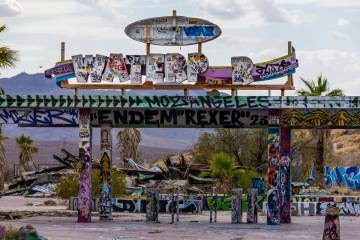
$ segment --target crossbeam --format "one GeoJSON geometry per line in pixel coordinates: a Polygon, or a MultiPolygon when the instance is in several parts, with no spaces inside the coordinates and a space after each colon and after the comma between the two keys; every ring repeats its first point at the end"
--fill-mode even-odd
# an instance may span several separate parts
{"type": "Polygon", "coordinates": [[[222,109],[360,109],[360,97],[356,96],[336,97],[312,97],[290,96],[195,96],[124,96],[84,95],[85,96],[73,95],[12,95],[2,95],[0,98],[0,108],[41,108],[45,109],[49,108],[53,109],[88,108],[93,109],[112,108],[117,109],[121,108],[132,109],[222,109]]]}

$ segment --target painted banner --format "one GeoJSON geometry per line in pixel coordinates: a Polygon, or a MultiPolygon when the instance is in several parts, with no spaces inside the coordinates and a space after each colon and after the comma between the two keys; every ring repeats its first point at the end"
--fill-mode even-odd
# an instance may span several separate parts
{"type": "Polygon", "coordinates": [[[272,60],[267,62],[259,63],[255,64],[251,71],[251,75],[254,80],[255,81],[259,81],[270,80],[282,77],[289,75],[294,74],[297,67],[299,66],[297,58],[296,58],[294,49],[293,48],[293,53],[277,59],[272,60]]]}
{"type": "Polygon", "coordinates": [[[62,126],[74,127],[78,126],[79,110],[75,109],[15,109],[9,108],[7,109],[0,109],[0,124],[16,124],[24,126],[31,126],[29,127],[41,126],[45,127],[48,126],[57,127],[55,126],[64,127],[62,126]]]}
{"type": "Polygon", "coordinates": [[[208,59],[207,58],[204,54],[194,53],[189,53],[188,58],[188,68],[187,66],[188,80],[190,82],[196,82],[198,78],[198,74],[200,74],[206,71],[209,65],[208,59]]]}
{"type": "Polygon", "coordinates": [[[129,73],[130,79],[132,84],[141,84],[142,82],[142,74],[143,76],[142,70],[142,66],[146,66],[146,56],[142,55],[127,55],[126,58],[126,65],[128,65],[130,69],[129,73]]]}
{"type": "MultiPolygon", "coordinates": [[[[24,109],[35,108],[52,109],[101,108],[127,108],[132,109],[136,108],[151,109],[222,109],[267,109],[282,112],[279,117],[284,117],[284,121],[281,122],[282,125],[290,127],[297,127],[307,126],[305,120],[314,125],[322,122],[324,126],[345,126],[360,126],[356,125],[360,115],[360,97],[310,97],[288,96],[284,97],[278,96],[274,97],[262,96],[168,96],[164,95],[160,96],[123,96],[115,95],[113,96],[105,95],[8,95],[0,95],[0,108],[24,109]],[[323,115],[334,120],[337,125],[321,120],[323,115]],[[319,109],[324,113],[317,114],[319,109]],[[351,118],[345,118],[340,116],[347,116],[351,118]]],[[[280,125],[280,122],[275,123],[280,125]]]]}
{"type": "Polygon", "coordinates": [[[113,54],[113,52],[107,60],[106,65],[104,72],[102,76],[102,81],[104,81],[113,82],[115,75],[119,80],[119,82],[129,81],[129,77],[126,66],[125,61],[122,54],[113,54]]]}
{"type": "Polygon", "coordinates": [[[100,219],[105,220],[111,220],[112,218],[112,159],[112,143],[111,126],[101,126],[100,135],[101,140],[100,147],[101,158],[100,161],[100,190],[99,207],[99,211],[100,219]]]}
{"type": "Polygon", "coordinates": [[[287,110],[283,112],[282,125],[294,128],[307,128],[311,127],[324,128],[355,128],[360,127],[360,113],[357,111],[343,109],[335,110],[322,109],[310,110],[293,109],[291,110],[287,110]]]}
{"type": "Polygon", "coordinates": [[[231,64],[233,69],[232,72],[232,83],[235,84],[248,84],[254,81],[253,77],[250,73],[253,68],[253,64],[252,60],[248,57],[232,57],[231,60],[231,64]]]}
{"type": "MultiPolygon", "coordinates": [[[[194,53],[188,54],[188,63],[182,55],[175,53],[167,54],[150,54],[149,56],[141,55],[126,55],[125,64],[125,69],[123,54],[110,54],[110,58],[100,55],[93,56],[88,54],[84,57],[80,55],[73,56],[71,61],[58,62],[55,67],[45,71],[45,77],[55,79],[59,86],[62,82],[76,76],[76,83],[103,83],[108,84],[113,82],[114,76],[118,76],[119,82],[115,83],[125,82],[129,80],[129,75],[132,84],[142,84],[142,75],[146,75],[147,80],[156,83],[184,83],[199,82],[212,85],[245,84],[249,84],[253,82],[276,79],[295,73],[298,63],[295,53],[276,59],[262,63],[253,64],[251,59],[247,57],[231,57],[231,67],[209,67],[209,60],[204,54],[194,53]]],[[[68,84],[73,84],[73,80],[69,80],[68,84]]]]}
{"type": "Polygon", "coordinates": [[[55,67],[47,70],[44,72],[46,78],[51,78],[55,79],[57,85],[60,85],[61,82],[68,79],[73,78],[75,77],[75,73],[74,66],[72,60],[67,60],[65,61],[56,63],[55,67]]]}
{"type": "Polygon", "coordinates": [[[280,143],[281,133],[280,128],[276,127],[271,127],[273,128],[268,128],[268,189],[267,196],[268,200],[267,213],[267,225],[275,225],[280,224],[279,203],[279,173],[280,149],[280,143]]]}
{"type": "Polygon", "coordinates": [[[147,81],[151,81],[154,83],[163,83],[164,81],[164,75],[165,59],[165,55],[161,54],[151,54],[146,56],[146,79],[147,81]]]}
{"type": "Polygon", "coordinates": [[[186,65],[187,65],[185,57],[180,54],[176,53],[173,54],[169,53],[165,55],[165,83],[181,83],[187,79],[186,69],[186,65]]]}
{"type": "Polygon", "coordinates": [[[189,127],[231,127],[236,128],[249,127],[268,126],[268,112],[259,110],[224,110],[220,111],[216,110],[196,110],[192,109],[178,110],[175,109],[171,110],[155,110],[146,109],[133,110],[119,109],[117,110],[104,109],[92,110],[91,115],[91,123],[93,126],[106,125],[110,125],[120,127],[189,127]]]}
{"type": "Polygon", "coordinates": [[[355,190],[360,190],[360,168],[358,167],[345,167],[337,166],[332,169],[331,170],[328,166],[324,166],[324,174],[325,182],[326,186],[331,187],[347,187],[348,189],[355,190]]]}
{"type": "Polygon", "coordinates": [[[98,55],[98,53],[93,59],[93,63],[88,67],[92,68],[90,70],[89,78],[90,77],[91,82],[97,83],[101,82],[102,78],[102,74],[104,69],[106,65],[107,57],[102,55],[98,55]]]}
{"type": "Polygon", "coordinates": [[[281,128],[281,156],[279,165],[280,183],[279,181],[280,187],[279,185],[280,195],[280,223],[291,223],[291,128],[281,128]]]}
{"type": "Polygon", "coordinates": [[[91,178],[92,168],[91,145],[92,136],[91,132],[90,119],[90,110],[85,110],[80,110],[79,123],[79,136],[80,140],[79,145],[79,158],[80,164],[79,183],[78,200],[79,198],[78,209],[78,222],[91,222],[91,212],[92,190],[92,185],[91,178]]]}
{"type": "Polygon", "coordinates": [[[182,16],[165,16],[161,17],[151,18],[142,20],[129,24],[125,29],[125,33],[132,39],[145,43],[149,39],[151,44],[167,46],[180,46],[197,44],[200,37],[202,42],[206,42],[217,38],[221,33],[220,27],[206,20],[197,18],[190,18],[182,16]]]}

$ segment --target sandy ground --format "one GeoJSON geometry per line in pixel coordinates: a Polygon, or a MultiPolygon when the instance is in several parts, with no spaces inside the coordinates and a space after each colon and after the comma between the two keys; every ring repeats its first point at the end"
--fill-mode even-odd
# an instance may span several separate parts
{"type": "MultiPolygon", "coordinates": [[[[92,223],[83,224],[77,223],[75,218],[63,217],[38,217],[2,222],[0,224],[7,225],[11,225],[19,227],[27,224],[31,224],[37,229],[39,233],[51,240],[80,239],[93,240],[97,239],[122,240],[133,239],[190,240],[218,240],[267,239],[284,239],[288,240],[295,239],[300,239],[319,240],[322,236],[324,217],[292,217],[293,223],[289,225],[271,226],[266,226],[264,217],[260,215],[258,224],[230,224],[231,217],[230,212],[218,212],[218,222],[210,224],[208,211],[198,215],[180,215],[180,222],[174,224],[170,224],[171,216],[167,214],[161,214],[159,219],[161,223],[149,223],[145,222],[145,214],[140,214],[126,213],[116,214],[114,220],[109,222],[99,222],[98,217],[94,217],[92,223]]],[[[341,240],[352,239],[350,240],[359,239],[360,233],[360,217],[341,217],[341,240]]],[[[11,198],[0,198],[0,210],[4,210],[4,204],[10,200],[13,208],[23,200],[11,198]]],[[[28,202],[38,201],[40,203],[44,201],[43,199],[24,199],[28,202]]],[[[45,207],[25,207],[31,209],[31,208],[44,210],[45,207]]],[[[7,206],[8,209],[12,206],[7,206]]],[[[243,216],[244,221],[246,216],[243,216]]]]}

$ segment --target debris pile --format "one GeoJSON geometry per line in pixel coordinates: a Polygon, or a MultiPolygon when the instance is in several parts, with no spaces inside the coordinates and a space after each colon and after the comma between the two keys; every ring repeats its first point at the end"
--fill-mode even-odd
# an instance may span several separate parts
{"type": "MultiPolygon", "coordinates": [[[[64,155],[64,157],[60,157],[56,155],[53,155],[53,158],[61,164],[60,166],[52,167],[44,169],[38,171],[24,172],[19,177],[15,178],[13,183],[9,185],[8,191],[0,194],[0,196],[17,195],[23,195],[26,197],[52,197],[56,195],[55,189],[56,183],[58,183],[61,177],[66,175],[70,173],[74,173],[77,165],[79,161],[78,157],[70,153],[66,149],[61,149],[61,151],[64,155]]],[[[93,168],[99,168],[99,163],[93,161],[93,168]]]]}

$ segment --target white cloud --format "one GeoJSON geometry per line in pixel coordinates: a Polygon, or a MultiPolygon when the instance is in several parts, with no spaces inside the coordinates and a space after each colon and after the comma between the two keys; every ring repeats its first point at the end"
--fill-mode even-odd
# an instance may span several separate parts
{"type": "Polygon", "coordinates": [[[332,38],[336,39],[337,40],[348,40],[349,38],[349,36],[345,34],[335,31],[332,31],[330,34],[332,38]]]}
{"type": "Polygon", "coordinates": [[[0,0],[0,17],[4,17],[13,16],[19,15],[22,11],[22,6],[15,0],[0,0]]]}
{"type": "Polygon", "coordinates": [[[336,49],[322,49],[318,50],[297,51],[300,63],[302,61],[306,63],[312,64],[321,63],[328,66],[336,67],[340,68],[341,67],[340,71],[344,71],[350,73],[360,73],[360,54],[355,52],[335,50],[336,49]]]}
{"type": "Polygon", "coordinates": [[[358,0],[275,0],[276,3],[287,5],[315,5],[328,8],[345,7],[360,7],[360,1],[358,0]]]}
{"type": "Polygon", "coordinates": [[[337,24],[338,27],[342,27],[350,24],[350,23],[347,19],[341,18],[339,18],[337,24]]]}
{"type": "Polygon", "coordinates": [[[207,15],[217,18],[221,21],[229,21],[225,25],[227,26],[232,25],[236,25],[238,28],[257,27],[266,25],[270,23],[289,23],[296,24],[313,21],[315,17],[309,15],[298,9],[290,10],[283,8],[273,0],[225,0],[221,1],[205,0],[196,0],[197,6],[207,15]]]}

